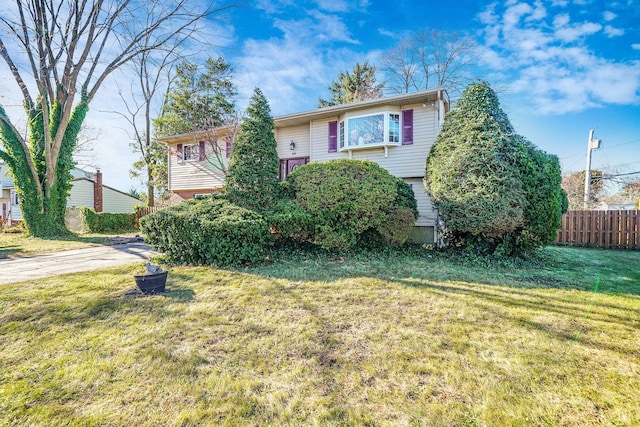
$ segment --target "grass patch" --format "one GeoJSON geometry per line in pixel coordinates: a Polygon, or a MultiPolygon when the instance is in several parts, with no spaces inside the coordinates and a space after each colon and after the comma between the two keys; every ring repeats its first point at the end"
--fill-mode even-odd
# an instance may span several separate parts
{"type": "MultiPolygon", "coordinates": [[[[75,234],[62,238],[50,239],[46,239],[31,237],[26,237],[21,233],[10,233],[0,232],[0,258],[6,258],[67,250],[110,244],[109,237],[116,236],[112,234],[75,234]]],[[[119,236],[134,236],[135,233],[121,234],[119,236]]]]}
{"type": "Polygon", "coordinates": [[[382,256],[362,254],[345,257],[293,254],[264,266],[242,270],[183,267],[171,268],[165,296],[127,297],[123,293],[134,286],[132,275],[139,265],[0,286],[0,425],[69,426],[114,425],[460,425],[512,425],[553,426],[640,425],[640,309],[640,253],[550,247],[541,254],[545,262],[512,268],[475,266],[449,260],[437,253],[415,249],[389,252],[382,256]]]}

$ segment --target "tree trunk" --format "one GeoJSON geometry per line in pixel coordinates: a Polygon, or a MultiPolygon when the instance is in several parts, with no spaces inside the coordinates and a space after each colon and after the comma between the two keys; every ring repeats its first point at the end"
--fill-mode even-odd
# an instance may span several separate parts
{"type": "MultiPolygon", "coordinates": [[[[20,146],[10,143],[7,151],[11,152],[13,159],[20,159],[7,163],[14,176],[14,182],[24,222],[27,230],[31,236],[46,238],[71,234],[65,224],[66,206],[71,187],[71,171],[75,165],[73,159],[73,155],[77,142],[77,137],[89,106],[84,101],[76,106],[63,136],[52,182],[47,176],[44,160],[45,132],[56,134],[60,121],[55,117],[49,121],[50,129],[44,129],[44,122],[41,118],[41,108],[27,111],[29,118],[30,142],[29,151],[25,152],[20,146]],[[29,156],[36,166],[35,171],[30,168],[28,162],[29,156]]],[[[7,138],[7,129],[3,129],[3,137],[7,138]]]]}
{"type": "Polygon", "coordinates": [[[147,204],[150,208],[151,207],[155,206],[155,187],[153,183],[153,175],[152,170],[148,165],[147,167],[147,204]]]}

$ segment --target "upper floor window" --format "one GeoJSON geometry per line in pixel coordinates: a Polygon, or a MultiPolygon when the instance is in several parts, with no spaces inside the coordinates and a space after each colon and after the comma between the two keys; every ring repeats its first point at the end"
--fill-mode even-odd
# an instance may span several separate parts
{"type": "Polygon", "coordinates": [[[183,148],[183,160],[187,161],[190,160],[198,160],[199,156],[199,147],[196,145],[184,145],[183,148]]]}
{"type": "MultiPolygon", "coordinates": [[[[389,113],[385,112],[371,115],[349,118],[339,123],[339,143],[340,151],[378,146],[399,145],[407,139],[406,132],[401,135],[401,114],[397,113],[389,113]]],[[[411,123],[403,123],[403,131],[409,125],[412,129],[413,124],[411,119],[411,123]]],[[[404,113],[411,110],[404,110],[402,117],[403,122],[408,122],[404,113]]]]}
{"type": "Polygon", "coordinates": [[[389,128],[388,141],[392,143],[400,143],[400,115],[391,113],[389,116],[389,128]]]}
{"type": "Polygon", "coordinates": [[[177,144],[177,156],[178,162],[189,161],[203,161],[206,159],[205,146],[205,141],[201,141],[196,144],[177,144]]]}

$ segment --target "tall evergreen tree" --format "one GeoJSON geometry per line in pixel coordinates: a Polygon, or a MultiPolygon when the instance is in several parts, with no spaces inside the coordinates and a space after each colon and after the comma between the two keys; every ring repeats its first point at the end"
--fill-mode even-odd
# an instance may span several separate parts
{"type": "Polygon", "coordinates": [[[274,133],[274,122],[270,112],[269,104],[260,89],[256,88],[246,111],[246,116],[240,125],[237,135],[234,140],[227,171],[225,189],[228,198],[231,202],[243,207],[260,212],[266,211],[277,203],[280,186],[278,178],[279,166],[279,158],[277,152],[277,145],[274,133]]]}
{"type": "Polygon", "coordinates": [[[221,56],[215,59],[209,57],[203,67],[197,64],[186,61],[176,67],[176,76],[175,81],[166,97],[162,113],[154,122],[157,136],[165,136],[190,133],[214,126],[224,125],[232,116],[235,111],[235,98],[237,90],[233,82],[234,70],[231,64],[225,61],[221,56]]]}
{"type": "Polygon", "coordinates": [[[448,241],[454,245],[472,248],[477,252],[486,253],[500,252],[506,255],[517,255],[550,243],[559,226],[562,213],[566,208],[566,196],[560,187],[561,177],[558,159],[543,152],[521,136],[516,134],[507,116],[500,107],[496,94],[486,82],[470,84],[458,102],[455,110],[448,114],[426,162],[425,187],[432,197],[447,230],[448,241]]]}
{"type": "Polygon", "coordinates": [[[454,111],[448,114],[443,127],[432,148],[426,164],[425,187],[432,196],[441,216],[451,233],[460,234],[499,236],[506,232],[511,232],[523,224],[524,191],[513,166],[516,152],[510,144],[513,129],[506,115],[502,110],[495,94],[486,83],[470,85],[464,92],[454,111]]]}
{"type": "Polygon", "coordinates": [[[357,62],[352,73],[347,72],[340,72],[338,79],[331,84],[328,88],[331,94],[331,99],[327,101],[320,97],[318,106],[319,108],[347,103],[352,102],[378,98],[382,97],[382,90],[383,84],[376,84],[376,68],[366,61],[361,65],[357,62]]]}

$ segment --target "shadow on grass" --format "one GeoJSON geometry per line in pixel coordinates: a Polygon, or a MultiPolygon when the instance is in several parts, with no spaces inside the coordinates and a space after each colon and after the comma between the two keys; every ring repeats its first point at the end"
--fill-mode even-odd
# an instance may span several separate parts
{"type": "Polygon", "coordinates": [[[176,288],[175,286],[171,286],[171,288],[164,293],[164,296],[177,302],[189,302],[194,300],[195,294],[194,290],[183,288],[176,288]]]}
{"type": "Polygon", "coordinates": [[[471,262],[463,257],[450,256],[436,251],[414,246],[395,250],[338,255],[317,251],[308,252],[296,251],[277,254],[269,264],[237,271],[246,271],[253,274],[297,281],[331,281],[350,278],[369,277],[385,280],[408,279],[418,279],[434,282],[463,282],[469,284],[494,285],[525,289],[548,289],[592,291],[594,280],[601,280],[600,293],[640,296],[640,264],[640,253],[625,253],[623,258],[619,252],[594,250],[571,248],[544,250],[538,258],[508,265],[488,261],[485,265],[479,265],[478,260],[471,262]]]}
{"type": "Polygon", "coordinates": [[[13,254],[17,253],[21,251],[21,248],[18,246],[7,246],[0,248],[0,259],[8,258],[9,257],[13,254]]]}

